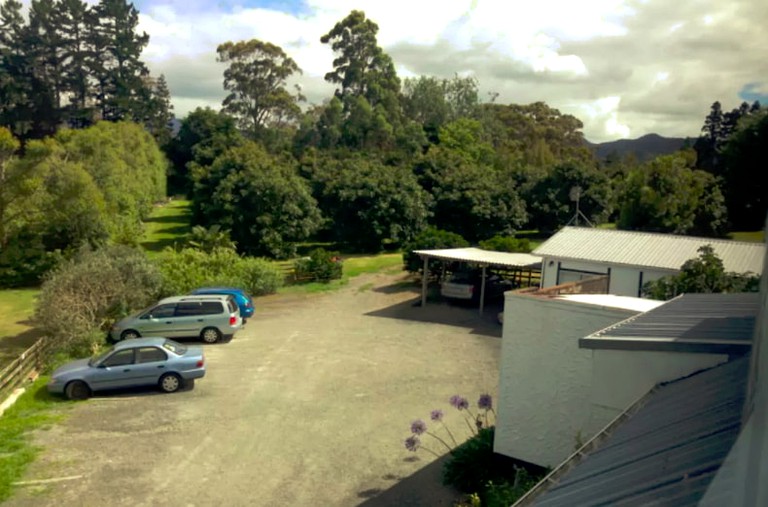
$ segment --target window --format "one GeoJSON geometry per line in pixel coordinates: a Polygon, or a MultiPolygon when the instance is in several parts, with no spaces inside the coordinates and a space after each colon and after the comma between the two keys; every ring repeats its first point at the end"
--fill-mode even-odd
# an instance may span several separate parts
{"type": "Polygon", "coordinates": [[[113,367],[133,364],[134,360],[134,349],[124,349],[116,352],[106,359],[102,364],[108,367],[113,367]]]}
{"type": "Polygon", "coordinates": [[[176,309],[176,303],[172,303],[170,304],[166,304],[160,305],[150,310],[148,313],[149,318],[161,319],[164,318],[172,317],[176,309]]]}
{"type": "Polygon", "coordinates": [[[166,340],[163,345],[164,348],[178,355],[182,355],[187,352],[187,347],[176,342],[171,340],[166,340]]]}
{"type": "Polygon", "coordinates": [[[167,361],[167,354],[158,348],[154,347],[143,347],[137,350],[136,364],[147,363],[163,361],[167,361]]]}
{"type": "Polygon", "coordinates": [[[177,305],[175,315],[180,317],[201,315],[202,313],[201,304],[198,302],[182,302],[177,305]]]}
{"type": "Polygon", "coordinates": [[[209,302],[201,302],[202,308],[202,314],[209,315],[214,315],[222,313],[222,306],[220,302],[213,301],[209,302]]]}
{"type": "Polygon", "coordinates": [[[229,313],[235,313],[237,309],[237,305],[236,304],[232,298],[229,298],[228,301],[229,313]]]}

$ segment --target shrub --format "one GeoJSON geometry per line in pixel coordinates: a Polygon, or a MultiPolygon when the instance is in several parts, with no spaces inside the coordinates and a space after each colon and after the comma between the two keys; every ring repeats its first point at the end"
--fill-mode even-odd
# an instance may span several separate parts
{"type": "Polygon", "coordinates": [[[515,252],[528,253],[532,250],[529,239],[523,238],[518,239],[512,236],[498,236],[479,242],[480,248],[487,250],[506,252],[515,252]]]}
{"type": "MultiPolygon", "coordinates": [[[[428,228],[411,241],[403,245],[403,252],[404,268],[410,272],[417,273],[421,271],[423,266],[423,262],[419,256],[412,252],[415,250],[443,249],[468,247],[470,243],[461,236],[455,233],[443,230],[432,228],[428,228]]],[[[438,274],[442,268],[442,262],[433,259],[429,264],[430,273],[434,275],[438,274]]]]}
{"type": "Polygon", "coordinates": [[[133,310],[145,307],[157,298],[161,285],[161,276],[157,269],[146,257],[142,251],[123,246],[114,246],[94,251],[86,249],[79,251],[72,259],[62,262],[46,275],[37,304],[36,317],[44,332],[59,343],[59,348],[70,348],[83,353],[85,348],[92,350],[98,347],[97,335],[106,331],[115,320],[133,310]]]}
{"type": "Polygon", "coordinates": [[[283,274],[277,264],[264,259],[240,257],[232,248],[215,248],[209,253],[193,248],[187,248],[177,251],[167,247],[158,260],[163,282],[162,291],[163,295],[171,295],[188,293],[198,287],[215,285],[241,287],[254,296],[274,293],[283,283],[283,274]]]}
{"type": "Polygon", "coordinates": [[[476,435],[465,442],[452,451],[451,457],[445,464],[443,472],[443,480],[446,485],[452,485],[462,492],[469,493],[481,490],[486,482],[495,478],[493,465],[494,457],[493,451],[494,427],[481,429],[476,435]]]}
{"type": "Polygon", "coordinates": [[[319,248],[312,251],[308,257],[297,260],[295,264],[295,275],[297,280],[305,280],[325,282],[342,277],[342,264],[338,252],[331,252],[319,248]]]}

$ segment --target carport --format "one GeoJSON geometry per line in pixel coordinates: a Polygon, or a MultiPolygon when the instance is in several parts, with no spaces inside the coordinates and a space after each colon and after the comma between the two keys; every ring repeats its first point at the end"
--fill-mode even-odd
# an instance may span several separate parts
{"type": "Polygon", "coordinates": [[[541,272],[542,257],[525,253],[511,253],[485,250],[477,248],[458,248],[454,249],[424,250],[416,250],[412,251],[423,259],[421,305],[426,307],[429,267],[429,260],[434,259],[446,262],[464,262],[478,266],[482,268],[479,312],[483,312],[485,296],[486,273],[487,267],[500,267],[508,269],[515,269],[527,272],[529,284],[535,271],[541,272]]]}

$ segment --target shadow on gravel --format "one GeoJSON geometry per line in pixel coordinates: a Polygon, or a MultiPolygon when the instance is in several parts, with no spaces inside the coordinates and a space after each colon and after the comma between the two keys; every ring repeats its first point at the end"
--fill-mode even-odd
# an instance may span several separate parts
{"type": "Polygon", "coordinates": [[[375,292],[387,294],[396,294],[408,292],[412,292],[415,296],[416,295],[420,294],[420,287],[411,280],[403,280],[389,285],[377,287],[371,290],[375,292]]]}
{"type": "Polygon", "coordinates": [[[421,308],[419,297],[401,303],[365,314],[366,316],[389,318],[447,325],[468,328],[475,334],[500,338],[502,334],[502,328],[497,319],[498,313],[502,311],[503,307],[501,303],[490,304],[486,306],[481,316],[476,308],[454,305],[444,302],[428,302],[425,307],[421,308]]]}
{"type": "Polygon", "coordinates": [[[442,457],[409,476],[398,480],[398,477],[389,474],[383,477],[386,480],[393,480],[398,481],[387,489],[380,489],[376,488],[358,492],[358,497],[364,500],[360,503],[360,507],[389,507],[393,506],[408,507],[431,507],[442,506],[451,507],[458,499],[460,494],[453,489],[442,485],[442,467],[446,458],[442,457]]]}

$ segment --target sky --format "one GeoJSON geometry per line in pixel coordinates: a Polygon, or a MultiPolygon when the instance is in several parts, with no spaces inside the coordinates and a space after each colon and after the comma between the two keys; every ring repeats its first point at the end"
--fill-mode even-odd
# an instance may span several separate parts
{"type": "Polygon", "coordinates": [[[448,79],[456,74],[477,77],[483,101],[497,94],[496,102],[526,104],[540,100],[582,120],[587,140],[599,142],[654,133],[666,136],[697,136],[714,100],[731,110],[744,100],[768,102],[768,0],[472,0],[134,0],[140,15],[139,30],[151,35],[142,57],[154,75],[164,74],[170,86],[175,114],[180,118],[197,107],[219,108],[224,97],[222,64],[216,62],[216,47],[223,42],[258,39],[281,46],[301,67],[303,74],[296,79],[309,103],[318,104],[331,97],[335,88],[322,78],[332,68],[333,52],[319,39],[353,9],[361,10],[379,26],[378,43],[392,58],[401,78],[425,75],[448,79]]]}

